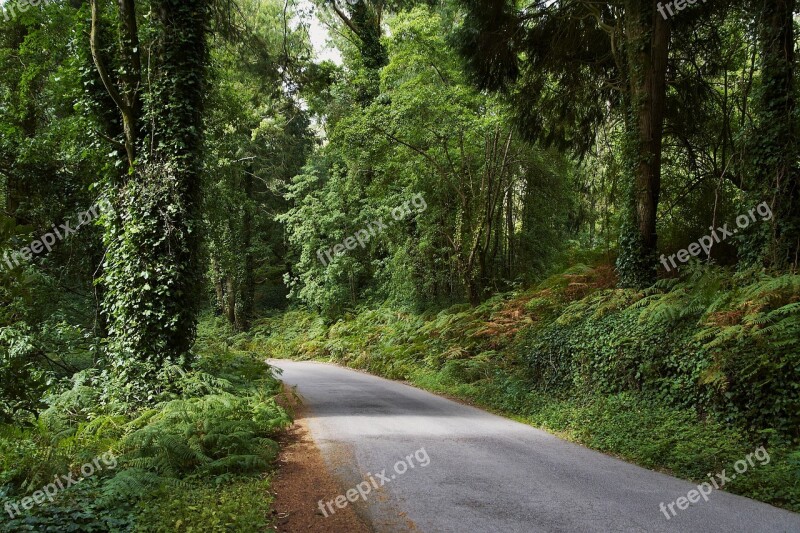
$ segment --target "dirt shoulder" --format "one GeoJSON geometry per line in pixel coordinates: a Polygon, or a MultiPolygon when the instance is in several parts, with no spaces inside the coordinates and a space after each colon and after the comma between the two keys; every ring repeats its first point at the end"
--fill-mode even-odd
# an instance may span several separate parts
{"type": "Polygon", "coordinates": [[[320,532],[321,533],[368,533],[372,531],[349,505],[343,509],[337,509],[335,514],[325,517],[318,507],[318,502],[343,491],[329,471],[319,449],[313,441],[307,424],[306,411],[300,402],[289,393],[284,396],[284,402],[294,413],[295,423],[280,439],[281,451],[278,461],[279,469],[273,481],[272,490],[276,494],[274,502],[275,523],[278,533],[320,532]]]}

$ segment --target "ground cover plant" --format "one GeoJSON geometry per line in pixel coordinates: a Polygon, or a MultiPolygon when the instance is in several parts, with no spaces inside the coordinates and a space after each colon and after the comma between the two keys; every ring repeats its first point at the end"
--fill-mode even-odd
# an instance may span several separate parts
{"type": "Polygon", "coordinates": [[[454,396],[512,416],[591,447],[689,480],[703,481],[707,474],[721,471],[759,446],[767,447],[772,462],[727,486],[728,490],[793,510],[800,509],[800,408],[796,391],[800,361],[797,350],[800,291],[800,276],[770,277],[756,272],[734,273],[720,268],[698,267],[678,279],[665,280],[646,290],[616,289],[611,268],[579,265],[552,276],[533,289],[499,295],[477,307],[454,306],[436,313],[422,314],[388,308],[368,309],[331,321],[304,311],[294,311],[255,323],[249,343],[273,357],[331,361],[454,396]]]}

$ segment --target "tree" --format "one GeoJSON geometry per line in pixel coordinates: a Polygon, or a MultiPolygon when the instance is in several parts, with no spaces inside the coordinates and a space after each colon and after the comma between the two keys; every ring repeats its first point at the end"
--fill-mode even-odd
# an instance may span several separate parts
{"type": "Polygon", "coordinates": [[[521,130],[531,139],[570,148],[584,155],[594,141],[596,130],[611,110],[624,118],[627,204],[621,240],[618,267],[622,286],[645,286],[655,281],[657,235],[656,221],[660,190],[662,141],[666,98],[666,79],[670,34],[669,26],[659,14],[655,0],[628,0],[602,3],[578,1],[534,5],[521,11],[505,0],[470,0],[465,2],[468,13],[461,35],[461,50],[479,87],[508,91],[516,106],[521,130]]]}
{"type": "Polygon", "coordinates": [[[656,224],[661,186],[662,144],[666,103],[666,79],[670,37],[669,25],[657,11],[657,3],[653,0],[627,0],[625,4],[624,25],[625,70],[628,88],[623,98],[626,103],[626,153],[631,166],[627,184],[628,205],[624,215],[617,266],[622,286],[643,287],[650,285],[656,280],[657,233],[656,224]]]}
{"type": "Polygon", "coordinates": [[[95,66],[107,92],[116,105],[123,124],[123,146],[129,171],[119,180],[109,182],[108,193],[115,211],[107,220],[105,274],[103,280],[107,288],[105,308],[109,318],[110,364],[115,386],[108,388],[113,395],[135,402],[147,401],[170,365],[187,365],[194,336],[200,291],[199,243],[200,172],[207,55],[207,37],[210,13],[208,0],[154,0],[151,5],[151,34],[147,43],[153,54],[145,86],[135,0],[120,0],[118,7],[118,48],[116,54],[102,48],[100,36],[102,16],[99,0],[92,0],[91,45],[95,66]],[[109,54],[120,68],[110,72],[103,55],[109,54]]]}
{"type": "MultiPolygon", "coordinates": [[[[381,71],[380,96],[365,108],[357,107],[336,122],[328,143],[294,181],[289,193],[294,205],[283,218],[299,258],[289,279],[294,296],[333,315],[370,297],[421,306],[467,300],[477,304],[497,290],[542,273],[564,233],[569,194],[565,186],[570,175],[569,165],[555,151],[544,154],[519,137],[503,103],[472,88],[461,71],[459,59],[446,42],[451,21],[445,14],[420,6],[391,18],[391,37],[386,39],[389,62],[381,71]],[[370,238],[367,244],[328,261],[324,251],[380,220],[388,226],[370,238]],[[414,209],[406,216],[394,218],[393,211],[415,197],[425,210],[414,209]]],[[[347,91],[346,82],[332,91],[347,91]]]]}
{"type": "Polygon", "coordinates": [[[800,265],[800,147],[798,143],[798,118],[795,90],[795,32],[794,15],[796,8],[796,0],[756,0],[753,4],[761,49],[761,80],[758,105],[758,126],[755,132],[753,154],[755,170],[754,187],[769,197],[775,214],[772,234],[760,255],[763,261],[775,268],[797,270],[800,265]]]}

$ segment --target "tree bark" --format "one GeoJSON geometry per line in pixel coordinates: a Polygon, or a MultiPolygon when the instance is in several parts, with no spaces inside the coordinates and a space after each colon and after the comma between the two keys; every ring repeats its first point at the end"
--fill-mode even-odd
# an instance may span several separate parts
{"type": "Polygon", "coordinates": [[[623,236],[618,266],[622,286],[645,287],[656,281],[657,232],[656,225],[661,183],[661,164],[666,95],[666,79],[670,37],[669,24],[658,14],[655,0],[628,0],[625,25],[629,82],[629,92],[628,99],[630,107],[629,134],[629,152],[625,156],[631,159],[632,174],[629,192],[631,202],[627,230],[628,234],[623,236]]]}
{"type": "Polygon", "coordinates": [[[778,269],[796,271],[800,263],[800,169],[798,165],[798,143],[796,127],[796,104],[794,92],[795,60],[795,37],[793,15],[797,0],[759,0],[760,13],[756,15],[759,21],[759,35],[762,57],[762,73],[759,116],[760,123],[755,156],[756,164],[756,190],[764,190],[771,201],[774,215],[772,241],[764,254],[766,263],[778,269]]]}
{"type": "Polygon", "coordinates": [[[215,290],[216,300],[216,313],[218,316],[225,314],[225,296],[223,280],[221,269],[218,260],[212,256],[211,260],[214,277],[213,281],[215,290]]]}
{"type": "Polygon", "coordinates": [[[252,172],[248,171],[245,175],[244,182],[246,201],[244,207],[242,233],[242,244],[244,252],[244,269],[241,287],[241,300],[236,317],[236,327],[238,331],[245,331],[249,329],[254,310],[255,288],[255,260],[252,248],[254,215],[253,211],[254,193],[254,181],[252,172]]]}
{"type": "Polygon", "coordinates": [[[91,54],[98,74],[106,90],[121,114],[125,138],[125,145],[129,166],[133,168],[136,156],[136,150],[138,139],[138,122],[141,111],[141,100],[139,96],[141,73],[140,50],[134,0],[118,0],[121,23],[120,28],[120,54],[122,62],[121,90],[111,77],[102,58],[100,38],[99,34],[100,14],[98,0],[91,0],[91,19],[90,44],[91,54]]]}
{"type": "Polygon", "coordinates": [[[237,329],[236,310],[237,303],[235,281],[234,283],[233,277],[228,277],[226,283],[226,292],[225,290],[226,302],[225,309],[227,318],[230,324],[237,329]]]}

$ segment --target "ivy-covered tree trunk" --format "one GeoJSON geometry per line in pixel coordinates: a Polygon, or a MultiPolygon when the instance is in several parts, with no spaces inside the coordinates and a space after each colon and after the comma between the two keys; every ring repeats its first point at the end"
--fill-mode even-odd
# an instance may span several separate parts
{"type": "Polygon", "coordinates": [[[759,123],[754,158],[756,169],[757,190],[763,190],[773,205],[773,235],[770,244],[762,253],[766,263],[776,268],[796,270],[800,264],[800,169],[797,133],[797,111],[794,91],[795,59],[795,37],[793,15],[796,5],[796,0],[757,0],[759,26],[762,58],[762,81],[760,94],[759,123]]]}
{"type": "Polygon", "coordinates": [[[381,41],[383,33],[382,25],[384,5],[384,0],[377,0],[352,2],[349,7],[350,13],[345,13],[334,0],[331,5],[337,15],[358,40],[357,45],[365,71],[363,80],[359,80],[359,99],[362,105],[366,106],[374,100],[379,93],[380,79],[380,71],[388,62],[388,53],[385,46],[381,41]]]}
{"type": "MultiPolygon", "coordinates": [[[[208,0],[156,0],[152,3],[153,25],[156,36],[149,76],[149,93],[145,110],[149,136],[141,139],[136,151],[137,157],[126,180],[112,192],[117,213],[106,234],[108,250],[105,266],[105,281],[108,288],[106,305],[109,321],[111,367],[115,385],[111,392],[125,401],[144,402],[149,400],[153,392],[164,385],[165,370],[172,365],[186,366],[195,336],[197,311],[200,294],[199,233],[200,167],[202,139],[202,120],[207,62],[206,37],[209,13],[208,0]]],[[[134,124],[126,133],[139,129],[134,124]]]]}
{"type": "Polygon", "coordinates": [[[669,26],[657,12],[655,0],[628,0],[625,17],[626,55],[629,80],[627,138],[625,157],[630,174],[627,189],[627,208],[623,214],[623,225],[620,238],[620,254],[617,265],[621,285],[627,287],[645,287],[655,282],[657,275],[657,235],[656,224],[661,182],[661,164],[666,92],[666,77],[670,35],[669,26]]]}

